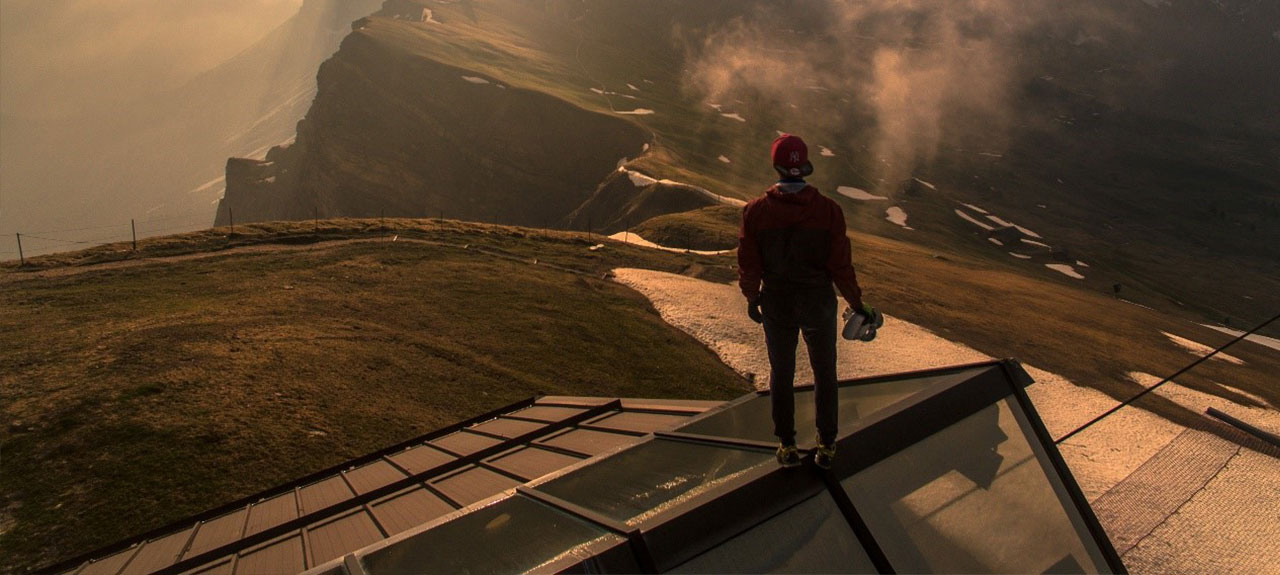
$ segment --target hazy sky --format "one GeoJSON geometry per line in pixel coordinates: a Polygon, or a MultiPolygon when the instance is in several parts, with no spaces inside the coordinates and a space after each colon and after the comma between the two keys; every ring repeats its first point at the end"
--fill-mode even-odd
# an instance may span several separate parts
{"type": "Polygon", "coordinates": [[[176,85],[238,53],[297,12],[303,0],[1,0],[0,5],[0,113],[9,117],[49,117],[83,112],[176,85]]]}

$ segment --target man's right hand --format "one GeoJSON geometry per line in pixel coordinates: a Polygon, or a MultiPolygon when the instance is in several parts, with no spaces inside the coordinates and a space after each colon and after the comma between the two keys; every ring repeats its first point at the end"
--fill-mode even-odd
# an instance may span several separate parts
{"type": "Polygon", "coordinates": [[[759,324],[762,323],[764,318],[761,309],[760,300],[760,296],[755,297],[757,298],[751,299],[748,303],[748,315],[752,321],[759,324]]]}

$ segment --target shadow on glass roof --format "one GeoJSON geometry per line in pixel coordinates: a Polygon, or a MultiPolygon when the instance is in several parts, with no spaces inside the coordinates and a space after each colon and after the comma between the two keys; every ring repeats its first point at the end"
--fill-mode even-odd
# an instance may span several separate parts
{"type": "MultiPolygon", "coordinates": [[[[839,388],[841,431],[835,468],[824,472],[808,461],[799,469],[781,469],[775,462],[768,393],[756,393],[725,403],[554,397],[523,402],[312,476],[250,502],[240,502],[171,528],[59,569],[69,573],[279,573],[400,575],[420,573],[623,572],[951,573],[956,572],[1089,573],[1124,572],[1124,568],[1023,390],[1032,380],[1014,360],[844,381],[839,388]]],[[[813,429],[812,388],[797,389],[797,430],[813,429]]]]}

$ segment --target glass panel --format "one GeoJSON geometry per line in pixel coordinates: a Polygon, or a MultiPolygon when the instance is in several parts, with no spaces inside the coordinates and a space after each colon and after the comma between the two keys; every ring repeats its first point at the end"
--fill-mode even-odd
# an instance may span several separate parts
{"type": "Polygon", "coordinates": [[[538,490],[596,511],[615,520],[635,525],[643,520],[726,481],[744,471],[762,463],[775,464],[773,453],[658,439],[618,453],[603,460],[537,486],[538,490]]]}
{"type": "Polygon", "coordinates": [[[517,495],[462,516],[387,547],[372,552],[360,559],[370,575],[393,575],[427,573],[523,573],[573,553],[586,546],[604,540],[622,541],[621,537],[527,497],[517,495]]]}
{"type": "MultiPolygon", "coordinates": [[[[842,431],[850,429],[855,422],[929,387],[949,385],[967,380],[991,367],[982,367],[938,375],[886,382],[842,386],[839,390],[839,420],[842,431]]],[[[770,442],[777,441],[773,433],[770,396],[760,396],[679,428],[681,432],[770,442]]],[[[805,445],[811,444],[816,426],[813,390],[809,388],[795,392],[795,420],[798,440],[805,445]]]]}
{"type": "Polygon", "coordinates": [[[876,569],[859,543],[847,522],[828,493],[824,492],[754,527],[742,534],[673,569],[668,573],[876,573],[876,569]]]}
{"type": "Polygon", "coordinates": [[[1010,398],[990,406],[841,482],[897,572],[930,572],[1093,573],[1108,569],[1107,565],[1030,428],[1024,413],[1010,398]]]}

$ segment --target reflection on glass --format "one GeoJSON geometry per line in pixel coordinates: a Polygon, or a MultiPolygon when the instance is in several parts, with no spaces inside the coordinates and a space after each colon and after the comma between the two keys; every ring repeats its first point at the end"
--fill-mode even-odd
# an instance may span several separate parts
{"type": "MultiPolygon", "coordinates": [[[[839,420],[843,437],[857,421],[927,388],[962,382],[990,368],[982,367],[924,377],[895,381],[844,386],[839,389],[839,420]]],[[[761,396],[683,426],[678,431],[697,434],[772,442],[777,440],[772,433],[771,400],[769,396],[761,396]]],[[[804,446],[811,440],[816,427],[813,392],[811,388],[797,391],[795,395],[795,419],[798,438],[804,446]]]]}
{"type": "Polygon", "coordinates": [[[658,513],[726,481],[757,465],[774,462],[773,453],[658,439],[618,453],[604,460],[537,486],[538,490],[596,511],[613,519],[635,525],[658,513]]]}
{"type": "Polygon", "coordinates": [[[829,494],[824,492],[756,526],[732,539],[673,569],[667,573],[876,573],[876,570],[829,494]]]}
{"type": "Polygon", "coordinates": [[[1109,569],[1035,438],[1022,409],[1007,398],[841,482],[897,572],[1094,573],[1109,569]]]}
{"type": "Polygon", "coordinates": [[[373,552],[361,559],[366,571],[372,575],[404,575],[422,573],[517,573],[529,571],[564,557],[582,553],[583,548],[603,539],[622,541],[621,537],[527,497],[516,495],[465,515],[387,547],[373,552]]]}

